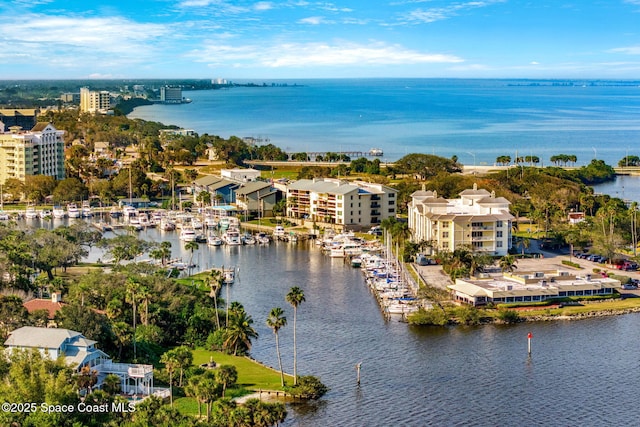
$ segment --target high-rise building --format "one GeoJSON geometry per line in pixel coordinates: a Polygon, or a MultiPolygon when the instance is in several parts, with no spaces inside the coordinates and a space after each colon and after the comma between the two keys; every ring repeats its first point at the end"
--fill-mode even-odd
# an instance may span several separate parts
{"type": "Polygon", "coordinates": [[[179,87],[174,87],[164,86],[160,88],[160,100],[165,103],[181,103],[183,100],[182,93],[182,89],[179,87]]]}
{"type": "Polygon", "coordinates": [[[30,129],[37,124],[37,116],[39,112],[37,109],[0,109],[0,122],[2,122],[7,129],[13,126],[18,126],[24,129],[30,129]]]}
{"type": "Polygon", "coordinates": [[[39,122],[29,131],[24,131],[18,126],[13,126],[6,130],[5,126],[0,121],[0,182],[4,183],[8,178],[16,178],[23,181],[27,175],[45,175],[52,176],[57,179],[64,179],[65,175],[64,166],[64,131],[56,129],[51,123],[39,122]]]}
{"type": "Polygon", "coordinates": [[[80,88],[80,110],[84,113],[95,113],[106,114],[111,107],[111,97],[109,91],[91,91],[86,87],[80,88]]]}

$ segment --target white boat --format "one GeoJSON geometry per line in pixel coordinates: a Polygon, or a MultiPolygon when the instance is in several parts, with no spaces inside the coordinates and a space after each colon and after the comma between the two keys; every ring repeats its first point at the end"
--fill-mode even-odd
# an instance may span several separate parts
{"type": "Polygon", "coordinates": [[[220,246],[224,243],[222,239],[218,236],[212,233],[207,236],[207,244],[210,246],[220,246]]]}
{"type": "Polygon", "coordinates": [[[257,243],[262,244],[269,244],[270,242],[269,236],[265,233],[264,232],[260,232],[256,235],[256,239],[257,243]]]}
{"type": "Polygon", "coordinates": [[[278,239],[284,238],[285,234],[285,232],[284,227],[280,225],[276,225],[273,233],[274,237],[278,239]]]}
{"type": "Polygon", "coordinates": [[[38,213],[35,208],[36,207],[30,206],[29,205],[26,209],[25,214],[25,218],[28,219],[34,219],[38,218],[38,213]]]}
{"type": "Polygon", "coordinates": [[[242,241],[238,230],[234,228],[229,228],[223,233],[222,238],[225,243],[226,244],[232,246],[241,245],[242,241]]]}
{"type": "Polygon", "coordinates": [[[0,209],[0,221],[6,221],[10,219],[10,217],[8,213],[3,210],[0,209]]]}
{"type": "Polygon", "coordinates": [[[248,233],[245,233],[242,237],[242,241],[244,245],[253,245],[257,242],[255,238],[252,234],[248,233]]]}
{"type": "Polygon", "coordinates": [[[196,234],[194,229],[190,228],[183,228],[180,233],[179,238],[181,241],[188,242],[195,241],[196,239],[196,234]]]}
{"type": "Polygon", "coordinates": [[[385,306],[385,310],[390,314],[402,314],[406,315],[418,311],[419,307],[412,302],[414,301],[406,301],[403,299],[396,300],[390,300],[388,304],[385,306]]]}
{"type": "Polygon", "coordinates": [[[193,228],[197,230],[203,229],[203,223],[197,218],[193,218],[192,221],[192,228],[193,228]]]}
{"type": "Polygon", "coordinates": [[[65,209],[61,206],[54,206],[52,212],[53,218],[57,219],[61,219],[65,217],[66,217],[66,213],[65,209]]]}
{"type": "Polygon", "coordinates": [[[81,216],[81,211],[76,204],[72,203],[71,203],[67,205],[67,214],[69,218],[80,218],[81,216]]]}
{"type": "Polygon", "coordinates": [[[109,216],[112,218],[116,219],[121,217],[123,214],[123,212],[116,206],[112,206],[109,212],[109,216]]]}
{"type": "Polygon", "coordinates": [[[160,226],[163,231],[172,231],[176,229],[176,224],[169,219],[170,218],[162,217],[161,221],[160,222],[160,226]]]}
{"type": "Polygon", "coordinates": [[[41,220],[42,219],[52,218],[52,214],[51,210],[47,209],[43,209],[38,213],[41,220]]]}
{"type": "Polygon", "coordinates": [[[84,218],[89,218],[93,216],[93,214],[92,210],[88,201],[86,201],[82,203],[81,216],[84,218]]]}
{"type": "Polygon", "coordinates": [[[369,155],[372,156],[383,156],[383,150],[379,148],[371,148],[369,151],[369,155]]]}
{"type": "Polygon", "coordinates": [[[224,277],[224,283],[229,285],[234,283],[235,279],[235,269],[230,268],[228,269],[224,269],[223,275],[224,277]]]}

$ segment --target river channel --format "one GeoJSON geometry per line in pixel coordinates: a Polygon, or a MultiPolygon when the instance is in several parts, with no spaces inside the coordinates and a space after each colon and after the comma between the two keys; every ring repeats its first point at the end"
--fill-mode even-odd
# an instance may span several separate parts
{"type": "MultiPolygon", "coordinates": [[[[271,307],[282,307],[290,323],[279,333],[284,369],[292,373],[292,307],[283,300],[291,286],[301,286],[307,299],[298,309],[298,342],[299,372],[318,376],[332,390],[318,402],[290,406],[285,426],[549,426],[636,425],[640,411],[636,408],[638,385],[640,381],[640,314],[633,314],[578,321],[561,321],[504,326],[433,328],[414,328],[396,320],[385,321],[359,270],[339,260],[326,257],[310,242],[289,243],[274,242],[268,246],[222,247],[210,248],[203,244],[194,254],[194,261],[202,268],[225,265],[238,267],[238,280],[229,289],[231,300],[240,301],[253,318],[259,335],[251,351],[252,357],[270,366],[277,367],[274,336],[264,322],[271,307]],[[362,362],[360,386],[356,382],[355,364],[362,362]],[[533,333],[531,358],[527,353],[527,335],[533,333]]],[[[184,250],[175,233],[150,229],[140,233],[140,238],[157,241],[172,241],[174,255],[188,260],[190,254],[184,250]]],[[[102,255],[93,250],[89,258],[96,259],[102,255]]]]}

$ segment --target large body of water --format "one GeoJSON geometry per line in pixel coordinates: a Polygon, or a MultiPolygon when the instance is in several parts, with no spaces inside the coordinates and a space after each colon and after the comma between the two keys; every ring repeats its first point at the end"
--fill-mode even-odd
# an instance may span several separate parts
{"type": "Polygon", "coordinates": [[[183,93],[194,101],[189,104],[144,106],[136,109],[129,117],[163,122],[226,138],[230,136],[268,138],[270,142],[290,152],[311,151],[367,151],[374,146],[384,149],[384,160],[395,160],[409,153],[424,153],[450,157],[457,154],[460,162],[469,165],[494,164],[498,155],[538,156],[544,165],[550,164],[549,158],[556,154],[576,154],[580,166],[596,157],[614,165],[627,154],[640,155],[640,85],[600,82],[569,85],[555,85],[549,80],[532,86],[531,81],[515,80],[393,79],[336,79],[292,81],[300,86],[238,87],[226,90],[193,91],[183,93]]]}
{"type": "MultiPolygon", "coordinates": [[[[292,307],[284,301],[285,295],[292,286],[301,286],[307,298],[298,311],[298,339],[299,373],[319,376],[332,390],[320,401],[290,407],[286,426],[534,426],[596,426],[635,425],[639,415],[635,408],[640,374],[638,367],[640,350],[640,313],[580,321],[562,321],[504,326],[417,328],[395,320],[385,321],[359,270],[340,260],[326,257],[312,244],[275,242],[268,246],[210,248],[202,244],[193,259],[202,269],[217,266],[236,266],[239,270],[237,282],[230,287],[230,300],[240,301],[255,321],[254,326],[260,335],[251,349],[252,356],[270,366],[278,367],[273,333],[265,323],[270,308],[282,306],[290,323],[279,333],[285,371],[292,372],[292,307]],[[357,386],[355,364],[362,362],[361,385],[357,386]],[[527,355],[527,335],[533,333],[532,357],[527,355]]],[[[177,233],[151,229],[139,233],[146,240],[172,242],[173,255],[187,260],[190,254],[177,239],[177,233]]],[[[103,255],[92,251],[91,260],[103,255]]]]}

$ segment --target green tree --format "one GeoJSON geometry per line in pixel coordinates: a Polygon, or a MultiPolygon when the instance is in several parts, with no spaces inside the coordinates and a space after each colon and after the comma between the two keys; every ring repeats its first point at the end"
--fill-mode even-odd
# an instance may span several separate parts
{"type": "Polygon", "coordinates": [[[236,355],[240,354],[244,354],[251,349],[251,338],[258,338],[258,334],[252,326],[254,320],[247,314],[242,305],[238,304],[236,309],[230,311],[229,320],[225,329],[223,346],[226,352],[236,355]]]}
{"type": "Polygon", "coordinates": [[[518,267],[516,267],[516,262],[515,258],[511,255],[506,255],[502,257],[501,256],[499,263],[502,272],[511,272],[518,267]]]}
{"type": "Polygon", "coordinates": [[[293,340],[294,372],[294,385],[298,384],[297,383],[297,352],[296,337],[297,315],[297,311],[298,307],[301,303],[305,301],[304,293],[302,289],[296,286],[290,289],[285,298],[288,303],[292,305],[294,310],[293,333],[293,340]]]}
{"type": "Polygon", "coordinates": [[[88,188],[77,178],[66,178],[58,183],[53,191],[53,201],[59,203],[84,200],[88,199],[88,188]]]}
{"type": "Polygon", "coordinates": [[[218,383],[222,386],[222,397],[225,398],[225,392],[227,388],[232,386],[236,383],[238,378],[238,374],[237,370],[235,366],[229,365],[221,365],[216,369],[215,374],[215,378],[218,383]]]}
{"type": "Polygon", "coordinates": [[[175,349],[166,351],[161,357],[159,361],[165,365],[165,369],[169,375],[170,395],[170,403],[173,407],[173,375],[180,366],[180,358],[175,349]]]}
{"type": "Polygon", "coordinates": [[[287,320],[282,309],[278,307],[271,309],[268,317],[266,322],[269,327],[273,330],[275,336],[276,348],[280,372],[281,374],[281,386],[284,387],[284,373],[282,365],[280,352],[279,345],[279,330],[287,324],[287,320]]]}
{"type": "Polygon", "coordinates": [[[194,251],[199,249],[199,245],[197,242],[193,241],[189,241],[188,243],[187,241],[184,247],[186,250],[190,251],[189,266],[188,265],[189,271],[191,271],[193,260],[194,251]]]}

